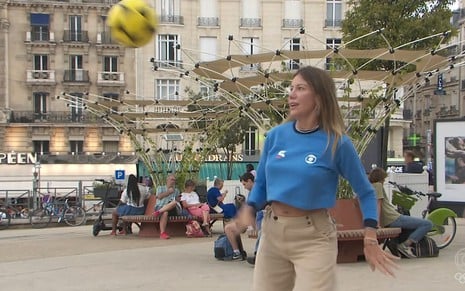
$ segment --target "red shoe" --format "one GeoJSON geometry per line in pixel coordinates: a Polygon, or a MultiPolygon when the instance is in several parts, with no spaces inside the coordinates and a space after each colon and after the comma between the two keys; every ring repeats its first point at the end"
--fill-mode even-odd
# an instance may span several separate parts
{"type": "Polygon", "coordinates": [[[110,235],[112,236],[116,236],[116,231],[114,230],[112,231],[111,231],[110,235]]]}
{"type": "Polygon", "coordinates": [[[162,232],[160,235],[160,239],[170,239],[170,237],[166,232],[162,232]]]}
{"type": "Polygon", "coordinates": [[[153,214],[153,216],[156,217],[160,216],[161,212],[157,210],[158,211],[154,211],[153,214]]]}

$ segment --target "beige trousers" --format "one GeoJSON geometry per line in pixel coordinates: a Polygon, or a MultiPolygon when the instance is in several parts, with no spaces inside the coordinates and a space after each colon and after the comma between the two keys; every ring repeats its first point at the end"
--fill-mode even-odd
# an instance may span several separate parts
{"type": "Polygon", "coordinates": [[[276,216],[271,210],[266,212],[262,226],[262,232],[254,270],[253,291],[335,291],[335,286],[337,251],[337,239],[336,228],[327,210],[318,210],[304,217],[290,217],[276,216]]]}

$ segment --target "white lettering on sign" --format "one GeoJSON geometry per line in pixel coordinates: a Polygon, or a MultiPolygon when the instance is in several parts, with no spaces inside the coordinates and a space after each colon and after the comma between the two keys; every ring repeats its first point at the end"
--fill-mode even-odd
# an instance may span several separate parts
{"type": "Polygon", "coordinates": [[[37,155],[34,153],[15,153],[11,152],[13,153],[0,153],[0,164],[35,164],[37,161],[37,155]]]}

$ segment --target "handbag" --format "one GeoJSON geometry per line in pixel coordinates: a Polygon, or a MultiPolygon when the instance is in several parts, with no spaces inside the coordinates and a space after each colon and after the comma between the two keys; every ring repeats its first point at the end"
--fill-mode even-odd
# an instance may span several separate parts
{"type": "Polygon", "coordinates": [[[186,236],[190,238],[203,237],[205,236],[203,232],[199,223],[195,220],[191,220],[187,222],[186,227],[186,236]]]}

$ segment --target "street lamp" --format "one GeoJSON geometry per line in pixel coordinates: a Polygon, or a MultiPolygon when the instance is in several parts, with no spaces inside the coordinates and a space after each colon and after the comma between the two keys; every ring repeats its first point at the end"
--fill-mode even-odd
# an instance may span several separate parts
{"type": "Polygon", "coordinates": [[[37,203],[38,194],[38,190],[40,187],[40,170],[41,166],[39,162],[35,163],[32,170],[33,176],[33,209],[37,209],[38,204],[37,203]]]}

